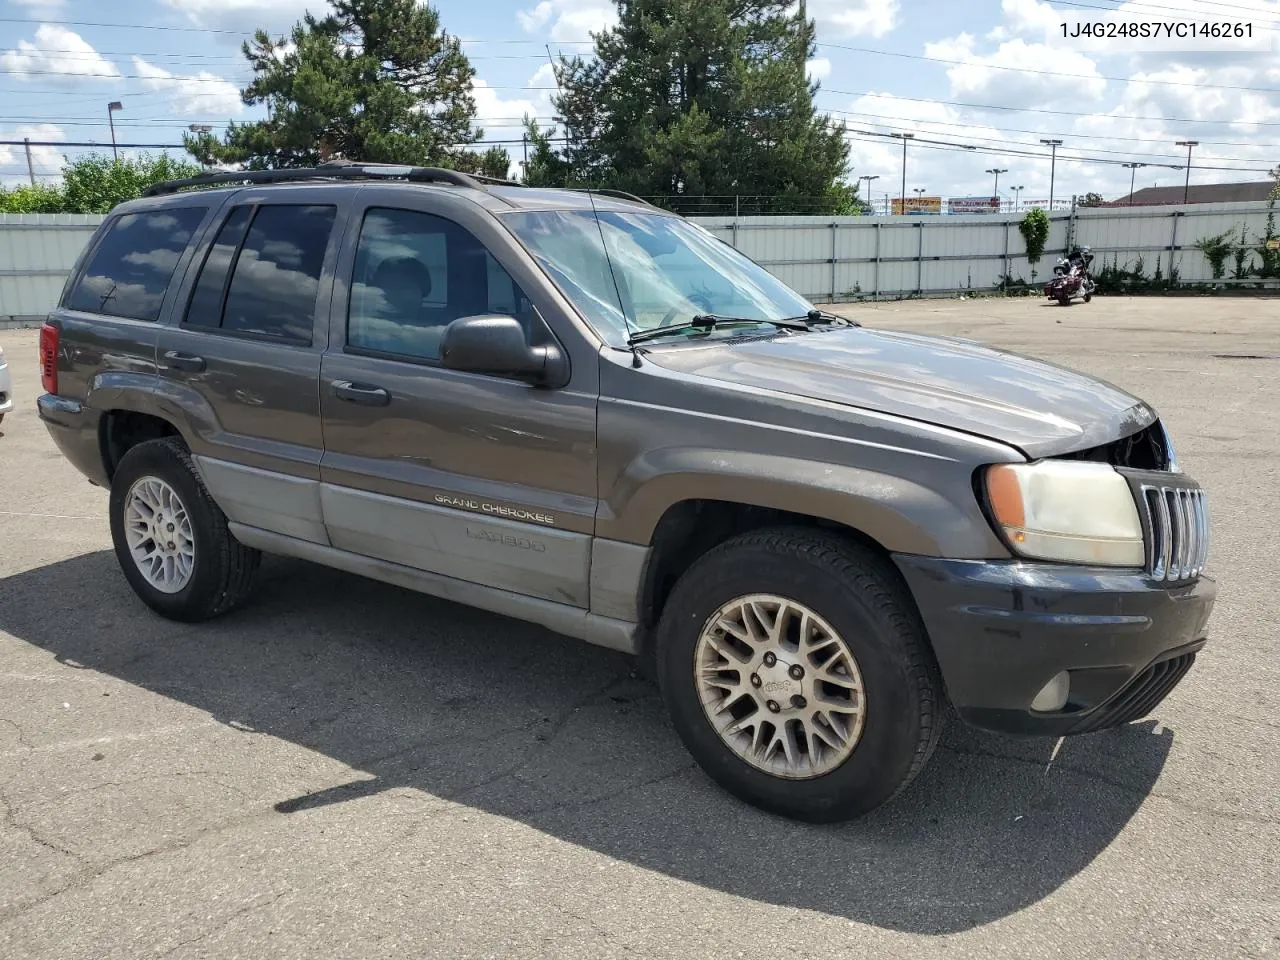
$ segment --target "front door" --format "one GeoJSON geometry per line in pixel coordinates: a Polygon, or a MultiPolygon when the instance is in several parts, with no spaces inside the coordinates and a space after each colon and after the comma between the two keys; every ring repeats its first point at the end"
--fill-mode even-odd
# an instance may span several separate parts
{"type": "Polygon", "coordinates": [[[326,445],[320,472],[324,519],[332,545],[356,553],[508,591],[586,608],[596,501],[595,426],[598,370],[576,369],[569,385],[560,389],[537,388],[515,380],[448,370],[439,365],[439,344],[445,325],[461,316],[498,313],[518,318],[535,344],[552,335],[537,309],[492,248],[473,231],[447,215],[450,206],[427,192],[369,190],[354,216],[338,269],[342,294],[335,297],[328,348],[322,360],[320,398],[326,445]]]}
{"type": "Polygon", "coordinates": [[[340,245],[336,227],[349,200],[335,191],[308,191],[304,197],[280,187],[237,195],[213,224],[191,263],[171,325],[162,330],[157,347],[161,402],[189,439],[196,464],[212,496],[232,521],[320,543],[326,542],[319,501],[319,464],[323,447],[317,386],[327,327],[329,291],[321,280],[331,276],[340,245]]]}

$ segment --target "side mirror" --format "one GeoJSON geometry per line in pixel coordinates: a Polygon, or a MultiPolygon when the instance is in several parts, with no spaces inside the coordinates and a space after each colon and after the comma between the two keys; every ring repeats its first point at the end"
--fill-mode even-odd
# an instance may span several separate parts
{"type": "Polygon", "coordinates": [[[542,385],[559,386],[567,382],[568,365],[562,352],[555,346],[529,346],[524,330],[514,317],[501,315],[479,315],[455,319],[445,329],[441,343],[441,363],[446,369],[509,376],[542,385]]]}

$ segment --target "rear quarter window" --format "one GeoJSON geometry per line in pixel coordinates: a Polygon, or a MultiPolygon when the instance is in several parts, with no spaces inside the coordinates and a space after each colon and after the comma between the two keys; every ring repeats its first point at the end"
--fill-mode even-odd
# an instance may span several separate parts
{"type": "Polygon", "coordinates": [[[177,207],[120,216],[110,224],[67,299],[66,306],[71,310],[154,322],[158,318],[163,299],[178,262],[207,211],[206,207],[177,207]]]}

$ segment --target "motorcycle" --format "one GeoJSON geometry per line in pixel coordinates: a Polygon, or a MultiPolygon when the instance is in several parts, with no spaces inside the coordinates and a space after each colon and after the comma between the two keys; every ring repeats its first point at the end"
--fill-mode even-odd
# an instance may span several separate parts
{"type": "Polygon", "coordinates": [[[1080,297],[1086,304],[1090,301],[1096,288],[1095,282],[1088,272],[1094,256],[1088,247],[1076,247],[1067,256],[1060,259],[1054,268],[1054,278],[1044,285],[1043,292],[1048,299],[1056,300],[1063,306],[1069,305],[1073,298],[1080,297]]]}

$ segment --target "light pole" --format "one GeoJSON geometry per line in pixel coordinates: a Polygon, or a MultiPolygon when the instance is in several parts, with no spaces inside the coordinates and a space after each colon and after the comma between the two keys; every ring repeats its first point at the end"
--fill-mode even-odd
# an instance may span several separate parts
{"type": "Polygon", "coordinates": [[[1023,185],[1019,185],[1011,187],[1011,189],[1015,195],[1015,203],[1014,212],[1017,213],[1019,208],[1020,194],[1024,187],[1023,185]]]}
{"type": "Polygon", "coordinates": [[[118,101],[113,101],[108,103],[108,115],[113,151],[113,160],[118,163],[118,155],[114,130],[113,115],[114,112],[122,109],[122,103],[118,101]]]}
{"type": "Polygon", "coordinates": [[[992,168],[985,171],[985,172],[994,175],[993,196],[998,198],[998,179],[1000,174],[1008,172],[1008,168],[992,168]]]}
{"type": "Polygon", "coordinates": [[[1146,167],[1146,163],[1132,162],[1121,164],[1131,170],[1131,187],[1127,205],[1132,205],[1132,199],[1134,192],[1134,185],[1136,174],[1136,169],[1146,167]]]}
{"type": "Polygon", "coordinates": [[[901,200],[902,208],[902,212],[906,213],[905,202],[905,183],[907,147],[907,140],[914,139],[915,135],[910,133],[892,133],[891,136],[902,140],[903,151],[902,166],[901,200]]]}
{"type": "Polygon", "coordinates": [[[879,175],[866,175],[858,177],[858,182],[867,181],[867,200],[868,206],[874,213],[874,208],[871,204],[872,192],[872,181],[879,179],[879,175]]]}
{"type": "Polygon", "coordinates": [[[1188,140],[1189,141],[1177,141],[1175,145],[1187,147],[1187,160],[1186,175],[1184,185],[1184,204],[1189,203],[1189,181],[1191,166],[1191,158],[1192,148],[1200,142],[1188,140]]]}
{"type": "Polygon", "coordinates": [[[1051,214],[1053,207],[1054,180],[1056,168],[1056,148],[1064,142],[1060,139],[1047,139],[1041,138],[1040,143],[1051,146],[1051,179],[1049,197],[1048,209],[1051,214]]]}

